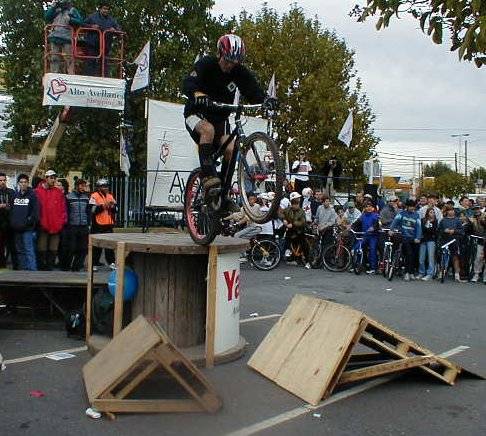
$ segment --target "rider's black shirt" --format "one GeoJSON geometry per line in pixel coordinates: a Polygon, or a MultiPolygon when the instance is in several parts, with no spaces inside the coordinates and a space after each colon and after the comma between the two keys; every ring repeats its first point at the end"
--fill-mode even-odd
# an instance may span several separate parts
{"type": "Polygon", "coordinates": [[[263,102],[265,95],[254,74],[248,69],[244,65],[238,64],[228,73],[224,73],[219,66],[217,57],[212,56],[204,56],[195,63],[193,71],[183,80],[183,93],[188,97],[188,101],[185,106],[184,115],[185,118],[196,113],[204,118],[213,123],[221,122],[229,117],[231,111],[213,108],[202,111],[198,108],[194,108],[194,92],[198,91],[206,94],[211,100],[224,103],[233,104],[236,88],[240,90],[241,95],[250,103],[255,104],[263,102]]]}

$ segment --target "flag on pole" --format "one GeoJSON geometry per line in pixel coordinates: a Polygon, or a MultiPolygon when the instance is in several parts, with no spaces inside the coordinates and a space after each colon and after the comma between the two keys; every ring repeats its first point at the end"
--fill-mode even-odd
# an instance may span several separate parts
{"type": "Polygon", "coordinates": [[[276,98],[276,90],[275,77],[275,73],[273,73],[272,77],[269,83],[267,91],[267,94],[269,97],[276,98]]]}
{"type": "Polygon", "coordinates": [[[352,139],[353,133],[353,115],[352,110],[349,110],[349,114],[338,136],[338,139],[344,143],[349,147],[350,147],[352,139]]]}
{"type": "Polygon", "coordinates": [[[148,41],[138,56],[135,60],[134,63],[138,65],[132,84],[131,88],[131,92],[148,87],[149,83],[150,75],[150,41],[148,41]]]}
{"type": "Polygon", "coordinates": [[[130,170],[130,161],[127,150],[127,145],[122,129],[120,132],[120,170],[123,171],[128,177],[130,170]]]}

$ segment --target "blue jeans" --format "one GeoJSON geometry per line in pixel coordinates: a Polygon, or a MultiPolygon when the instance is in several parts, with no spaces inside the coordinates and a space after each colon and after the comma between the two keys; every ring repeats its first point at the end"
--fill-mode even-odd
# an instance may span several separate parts
{"type": "Polygon", "coordinates": [[[21,270],[25,270],[36,271],[37,267],[35,251],[35,238],[36,236],[34,231],[30,230],[29,231],[19,232],[15,232],[15,247],[17,252],[19,268],[21,270]]]}
{"type": "Polygon", "coordinates": [[[424,275],[433,276],[435,272],[435,241],[428,241],[420,243],[419,260],[419,274],[424,275]],[[427,256],[428,262],[428,267],[426,273],[425,264],[425,260],[427,256]]]}
{"type": "Polygon", "coordinates": [[[363,244],[362,246],[363,248],[367,246],[369,247],[369,257],[368,259],[370,264],[370,268],[373,270],[377,270],[378,264],[377,252],[378,240],[378,236],[372,235],[374,236],[370,236],[366,235],[363,240],[363,244]]]}

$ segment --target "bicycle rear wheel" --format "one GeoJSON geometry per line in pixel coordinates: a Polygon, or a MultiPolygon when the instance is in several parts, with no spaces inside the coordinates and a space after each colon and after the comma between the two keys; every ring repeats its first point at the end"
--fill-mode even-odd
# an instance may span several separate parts
{"type": "Polygon", "coordinates": [[[333,272],[342,272],[347,270],[351,261],[351,255],[349,251],[346,247],[335,244],[325,247],[322,257],[322,260],[326,269],[333,272]]]}
{"type": "Polygon", "coordinates": [[[273,269],[278,266],[281,259],[281,252],[279,247],[277,243],[271,240],[264,239],[256,242],[253,246],[250,251],[250,260],[253,265],[259,270],[268,271],[273,269]]]}
{"type": "Polygon", "coordinates": [[[388,281],[392,281],[395,274],[399,272],[400,266],[400,260],[401,254],[400,250],[396,250],[394,254],[388,271],[388,281]]]}
{"type": "Polygon", "coordinates": [[[191,237],[195,243],[202,245],[207,245],[211,243],[220,232],[221,228],[221,220],[217,212],[206,205],[204,201],[204,192],[201,181],[200,174],[200,169],[198,168],[191,173],[188,179],[185,190],[184,217],[191,237]]]}
{"type": "Polygon", "coordinates": [[[238,169],[238,180],[243,206],[246,213],[254,222],[262,224],[267,222],[274,217],[278,209],[282,197],[284,176],[284,171],[283,160],[281,156],[277,145],[273,139],[265,133],[260,132],[256,132],[248,136],[241,145],[238,169]],[[270,192],[274,193],[273,199],[269,203],[268,211],[256,213],[250,206],[248,198],[249,194],[253,193],[257,195],[267,194],[270,192]]]}

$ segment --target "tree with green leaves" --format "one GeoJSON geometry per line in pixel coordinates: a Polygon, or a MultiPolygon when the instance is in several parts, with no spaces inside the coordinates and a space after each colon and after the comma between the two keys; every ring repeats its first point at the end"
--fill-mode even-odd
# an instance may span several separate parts
{"type": "Polygon", "coordinates": [[[463,175],[452,171],[441,175],[435,179],[435,188],[440,195],[450,198],[456,198],[469,193],[474,192],[475,187],[474,183],[463,175]]]}
{"type": "MultiPolygon", "coordinates": [[[[210,0],[169,0],[162,2],[147,0],[119,0],[113,2],[112,13],[127,33],[128,47],[126,59],[133,60],[149,38],[152,46],[150,97],[173,101],[181,101],[181,78],[188,71],[197,53],[213,48],[217,37],[223,32],[221,23],[209,14],[214,2],[210,0]]],[[[47,109],[42,107],[42,91],[44,27],[44,12],[49,2],[29,0],[1,0],[0,5],[0,32],[2,36],[0,51],[3,68],[0,72],[7,91],[15,98],[10,110],[10,123],[12,127],[10,148],[14,151],[36,153],[41,145],[32,140],[32,131],[50,127],[60,108],[47,109]]],[[[116,173],[118,169],[118,154],[120,114],[114,111],[95,109],[75,108],[72,120],[59,146],[56,164],[59,172],[77,168],[91,174],[116,173]]],[[[139,170],[145,166],[145,122],[143,114],[143,97],[133,100],[132,114],[135,121],[134,154],[134,170],[139,170]]],[[[75,6],[85,17],[96,10],[98,0],[75,0],[75,6]]]]}
{"type": "Polygon", "coordinates": [[[430,164],[426,164],[423,168],[423,176],[426,177],[438,177],[449,173],[453,171],[449,165],[444,162],[440,161],[438,161],[430,164]]]}
{"type": "Polygon", "coordinates": [[[287,145],[291,161],[300,147],[306,148],[316,173],[324,162],[334,156],[342,161],[347,174],[356,178],[362,176],[362,162],[370,157],[378,139],[373,133],[371,125],[375,118],[354,67],[354,54],[335,33],[325,30],[317,20],[307,18],[300,7],[293,5],[287,13],[280,15],[274,10],[265,6],[254,16],[243,12],[235,23],[235,32],[241,35],[246,43],[248,64],[258,75],[261,80],[268,82],[274,72],[277,79],[277,94],[281,109],[274,123],[280,144],[287,145]],[[348,110],[353,110],[354,122],[352,147],[348,148],[336,139],[348,115],[348,110]]]}
{"type": "Polygon", "coordinates": [[[409,15],[418,20],[422,31],[427,33],[432,39],[434,43],[439,44],[443,42],[443,34],[447,31],[450,35],[450,51],[458,51],[459,60],[473,60],[479,68],[486,63],[486,1],[480,0],[367,0],[364,7],[360,4],[356,5],[351,14],[359,17],[357,21],[365,21],[368,17],[377,16],[378,20],[376,24],[377,30],[388,27],[393,17],[399,18],[404,15],[409,15]]]}

